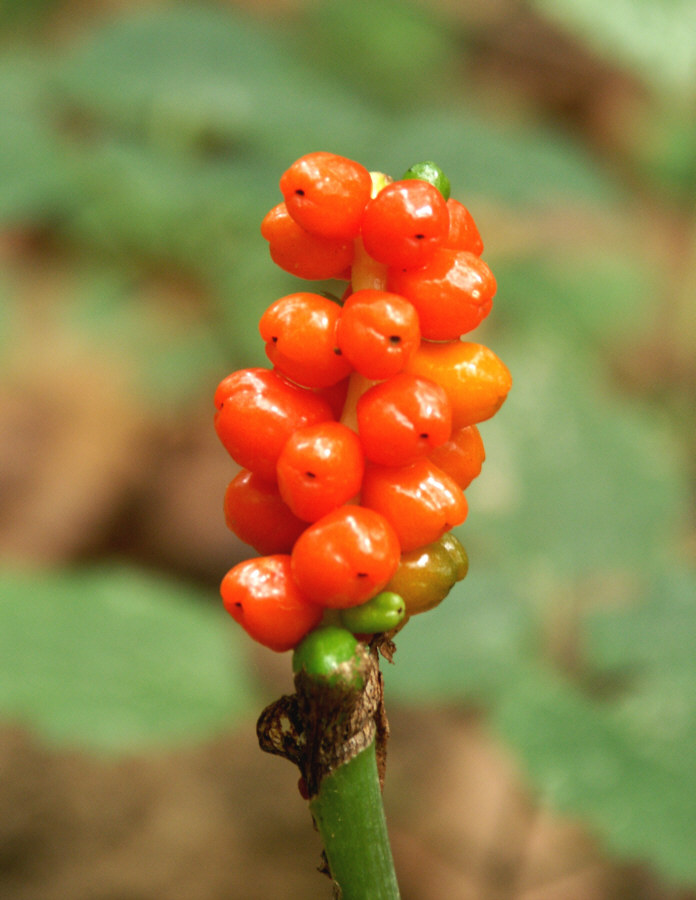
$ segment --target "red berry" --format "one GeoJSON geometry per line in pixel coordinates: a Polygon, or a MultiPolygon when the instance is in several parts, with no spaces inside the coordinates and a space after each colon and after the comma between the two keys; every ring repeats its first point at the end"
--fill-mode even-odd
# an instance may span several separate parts
{"type": "Polygon", "coordinates": [[[296,540],[306,527],[306,522],[296,517],[283,500],[276,485],[243,468],[229,484],[225,493],[223,506],[226,524],[237,537],[263,555],[289,553],[296,540]]]}
{"type": "Polygon", "coordinates": [[[394,268],[389,270],[387,284],[389,289],[406,297],[415,307],[419,317],[421,333],[425,339],[437,341],[453,340],[474,329],[490,312],[496,288],[496,281],[488,266],[478,257],[471,253],[439,247],[424,266],[418,269],[394,268]]]}
{"type": "Polygon", "coordinates": [[[364,468],[364,455],[359,438],[350,428],[337,422],[327,422],[299,429],[288,439],[280,455],[277,466],[278,485],[281,496],[295,515],[306,521],[313,522],[352,498],[359,492],[364,468]]]}
{"type": "Polygon", "coordinates": [[[400,558],[400,546],[394,530],[386,518],[374,511],[360,506],[348,505],[338,508],[308,527],[295,544],[292,553],[292,572],[301,590],[314,602],[330,608],[347,608],[363,603],[383,588],[395,572],[400,558]]]}
{"type": "Polygon", "coordinates": [[[319,625],[323,615],[322,608],[312,603],[300,590],[292,577],[290,556],[278,554],[256,558],[240,563],[231,569],[223,578],[220,589],[225,609],[245,630],[253,639],[272,650],[281,652],[293,649],[307,633],[319,625]]]}
{"type": "Polygon", "coordinates": [[[401,466],[412,462],[449,439],[451,432],[451,412],[449,400],[444,389],[433,381],[406,373],[401,373],[368,389],[359,399],[357,405],[357,418],[359,435],[367,460],[386,466],[401,466]]]}
{"type": "Polygon", "coordinates": [[[276,373],[265,369],[255,368],[236,371],[220,382],[215,394],[215,427],[219,438],[232,457],[239,465],[256,473],[268,480],[275,481],[277,460],[286,441],[297,428],[332,419],[332,411],[328,403],[315,393],[292,384],[276,373]]]}
{"type": "Polygon", "coordinates": [[[361,499],[363,505],[380,513],[392,524],[404,552],[416,549],[437,540],[445,533],[465,520],[468,508],[464,494],[452,479],[427,459],[419,459],[408,466],[396,468],[377,466],[368,466],[363,480],[361,499]]]}
{"type": "Polygon", "coordinates": [[[468,425],[460,428],[452,434],[451,438],[428,454],[430,460],[453,479],[463,491],[480,473],[485,457],[485,452],[480,433],[475,425],[468,425]]]}
{"type": "Polygon", "coordinates": [[[449,232],[443,246],[451,249],[468,251],[478,256],[482,254],[484,247],[476,224],[469,210],[458,201],[450,198],[447,202],[450,219],[449,232]]]}
{"type": "Polygon", "coordinates": [[[347,298],[337,324],[336,337],[338,345],[345,357],[361,375],[372,380],[381,380],[396,374],[402,370],[421,342],[418,316],[412,304],[397,294],[376,290],[366,289],[355,292],[347,298]]]}
{"type": "Polygon", "coordinates": [[[347,239],[327,238],[311,234],[300,227],[289,214],[283,202],[268,212],[261,224],[261,235],[268,241],[271,258],[282,269],[301,278],[312,280],[319,280],[344,277],[347,269],[351,266],[354,252],[353,242],[347,239]]]}
{"type": "Polygon", "coordinates": [[[447,236],[449,228],[449,215],[446,202],[437,188],[425,181],[409,179],[388,184],[366,206],[362,222],[362,238],[367,253],[381,264],[397,267],[413,267],[425,264],[435,249],[443,243],[447,236]]]}
{"type": "Polygon", "coordinates": [[[353,239],[358,235],[363,211],[371,195],[372,183],[370,172],[358,163],[328,152],[315,152],[304,156],[294,162],[281,177],[280,186],[288,212],[301,227],[311,233],[330,238],[353,239]]]}
{"type": "Polygon", "coordinates": [[[285,376],[302,385],[315,388],[328,387],[347,377],[351,371],[351,365],[342,355],[336,346],[336,324],[341,313],[341,306],[320,294],[305,292],[300,292],[285,296],[271,305],[262,316],[259,325],[260,334],[266,343],[266,354],[271,361],[285,376]]]}

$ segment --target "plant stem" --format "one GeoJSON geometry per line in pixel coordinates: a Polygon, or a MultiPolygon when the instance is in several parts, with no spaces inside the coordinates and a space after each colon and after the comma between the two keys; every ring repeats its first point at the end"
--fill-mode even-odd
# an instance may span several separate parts
{"type": "Polygon", "coordinates": [[[339,888],[341,900],[399,900],[399,893],[388,836],[376,761],[374,740],[369,746],[323,779],[318,794],[310,801],[310,808],[323,841],[331,874],[339,888]]]}

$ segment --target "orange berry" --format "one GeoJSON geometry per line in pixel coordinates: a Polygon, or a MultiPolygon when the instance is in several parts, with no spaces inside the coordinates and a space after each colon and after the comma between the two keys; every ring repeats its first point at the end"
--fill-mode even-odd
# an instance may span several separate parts
{"type": "Polygon", "coordinates": [[[449,395],[452,411],[452,426],[455,430],[464,426],[481,422],[492,417],[504,402],[512,384],[511,374],[505,365],[494,352],[480,343],[457,341],[443,343],[423,342],[407,365],[407,371],[430,379],[441,385],[449,395]]]}

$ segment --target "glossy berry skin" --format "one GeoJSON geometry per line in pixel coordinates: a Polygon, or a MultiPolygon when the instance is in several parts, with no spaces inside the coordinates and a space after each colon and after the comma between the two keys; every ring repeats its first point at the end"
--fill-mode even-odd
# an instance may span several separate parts
{"type": "Polygon", "coordinates": [[[288,378],[304,386],[315,388],[329,387],[346,378],[351,373],[351,364],[337,351],[336,336],[336,327],[342,308],[336,303],[320,294],[308,292],[299,292],[282,297],[271,305],[260,318],[259,329],[261,336],[266,343],[266,354],[275,367],[288,378]]]}
{"type": "Polygon", "coordinates": [[[215,428],[220,440],[232,457],[241,467],[251,470],[267,480],[275,481],[277,460],[287,440],[297,428],[333,419],[331,408],[323,398],[313,392],[292,384],[273,371],[258,368],[235,371],[222,381],[215,392],[215,428]]]}
{"type": "Polygon", "coordinates": [[[313,522],[354,497],[359,492],[364,470],[364,455],[359,438],[349,427],[337,422],[326,422],[299,429],[293,433],[284,446],[277,463],[277,477],[280,494],[293,513],[306,522],[313,522]]]}
{"type": "Polygon", "coordinates": [[[445,343],[422,343],[408,364],[407,370],[435,381],[443,387],[449,396],[452,410],[452,425],[454,430],[490,419],[502,405],[512,385],[512,380],[509,370],[493,351],[481,344],[473,342],[454,341],[445,343]]]}
{"type": "Polygon", "coordinates": [[[266,555],[289,553],[298,537],[306,527],[306,522],[294,515],[282,498],[276,485],[243,468],[229,484],[225,492],[223,506],[226,524],[239,539],[253,547],[259,554],[266,555]]]}
{"type": "Polygon", "coordinates": [[[342,624],[354,634],[369,635],[390,631],[398,626],[404,618],[406,611],[404,600],[400,595],[392,591],[382,591],[362,604],[342,610],[340,616],[342,624]]]}
{"type": "Polygon", "coordinates": [[[334,154],[322,151],[308,154],[295,161],[281,177],[280,186],[289,215],[306,231],[326,238],[351,240],[358,235],[364,209],[371,196],[372,182],[369,171],[358,163],[334,154]]]}
{"type": "Polygon", "coordinates": [[[401,180],[412,179],[418,179],[428,182],[438,189],[447,202],[450,195],[451,186],[449,180],[440,167],[435,163],[431,161],[424,161],[426,162],[417,163],[410,167],[403,176],[401,180]]]}
{"type": "Polygon", "coordinates": [[[459,201],[450,198],[447,202],[450,219],[449,232],[443,246],[451,249],[468,251],[478,256],[482,254],[484,247],[478,228],[469,210],[459,201]]]}
{"type": "Polygon", "coordinates": [[[408,179],[387,184],[366,206],[362,222],[362,238],[366,251],[372,258],[385,265],[395,267],[415,267],[424,265],[437,247],[443,243],[449,232],[449,213],[443,196],[434,186],[425,181],[408,179]]]}
{"type": "Polygon", "coordinates": [[[312,234],[302,229],[288,213],[285,203],[281,203],[269,211],[264,218],[261,225],[261,234],[268,241],[271,258],[283,270],[298,277],[310,280],[319,280],[344,277],[353,260],[354,250],[352,240],[337,238],[327,238],[312,234]]]}
{"type": "Polygon", "coordinates": [[[283,652],[294,648],[310,631],[318,626],[323,616],[323,610],[311,602],[298,588],[291,575],[290,556],[283,554],[255,558],[241,563],[231,569],[222,580],[220,591],[225,609],[245,630],[255,641],[277,652],[283,652]]]}
{"type": "Polygon", "coordinates": [[[470,425],[459,428],[451,435],[450,439],[429,453],[429,459],[456,482],[462,490],[466,489],[469,485],[480,473],[485,457],[485,451],[482,439],[479,431],[475,425],[470,425]]]}
{"type": "Polygon", "coordinates": [[[359,398],[356,409],[359,435],[367,460],[385,466],[401,466],[406,465],[425,455],[449,439],[451,432],[451,409],[447,394],[441,386],[431,380],[407,373],[400,373],[370,388],[359,398]]]}
{"type": "Polygon", "coordinates": [[[447,531],[464,522],[468,509],[466,499],[456,483],[427,459],[423,458],[407,466],[397,467],[367,466],[363,481],[361,501],[364,506],[380,513],[392,524],[404,552],[421,547],[438,539],[447,531]]]}
{"type": "Polygon", "coordinates": [[[429,340],[440,341],[453,340],[477,327],[490,312],[497,285],[494,276],[486,264],[478,257],[472,253],[444,248],[438,248],[420,269],[400,268],[390,268],[387,280],[388,289],[404,296],[414,305],[418,314],[422,336],[429,340]]]}
{"type": "Polygon", "coordinates": [[[301,672],[322,683],[331,685],[342,684],[359,689],[363,687],[363,677],[359,670],[361,660],[359,642],[349,630],[338,626],[328,625],[316,629],[306,636],[294,650],[292,662],[292,669],[295,676],[301,672]]]}
{"type": "Polygon", "coordinates": [[[309,526],[296,542],[292,552],[292,573],[299,587],[313,602],[329,608],[346,608],[363,603],[383,588],[395,572],[399,561],[401,550],[395,531],[383,516],[371,509],[353,505],[345,505],[328,514],[309,526]]]}
{"type": "Polygon", "coordinates": [[[446,533],[438,541],[403,554],[396,572],[386,589],[395,592],[402,596],[407,615],[410,616],[427,611],[437,606],[447,595],[456,583],[464,579],[468,571],[468,557],[462,545],[452,533],[446,533]]]}
{"type": "Polygon", "coordinates": [[[404,298],[396,294],[380,290],[364,289],[351,294],[345,301],[336,329],[336,341],[344,356],[361,375],[372,380],[382,380],[401,372],[420,344],[420,330],[418,316],[413,305],[404,298]]]}

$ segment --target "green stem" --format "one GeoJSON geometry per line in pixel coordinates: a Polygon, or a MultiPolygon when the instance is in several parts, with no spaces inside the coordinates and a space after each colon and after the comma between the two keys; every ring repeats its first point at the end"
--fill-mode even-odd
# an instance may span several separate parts
{"type": "Polygon", "coordinates": [[[341,900],[399,900],[399,892],[389,842],[376,761],[374,740],[367,748],[324,778],[318,793],[310,802],[310,808],[323,841],[332,877],[339,887],[341,900]]]}

